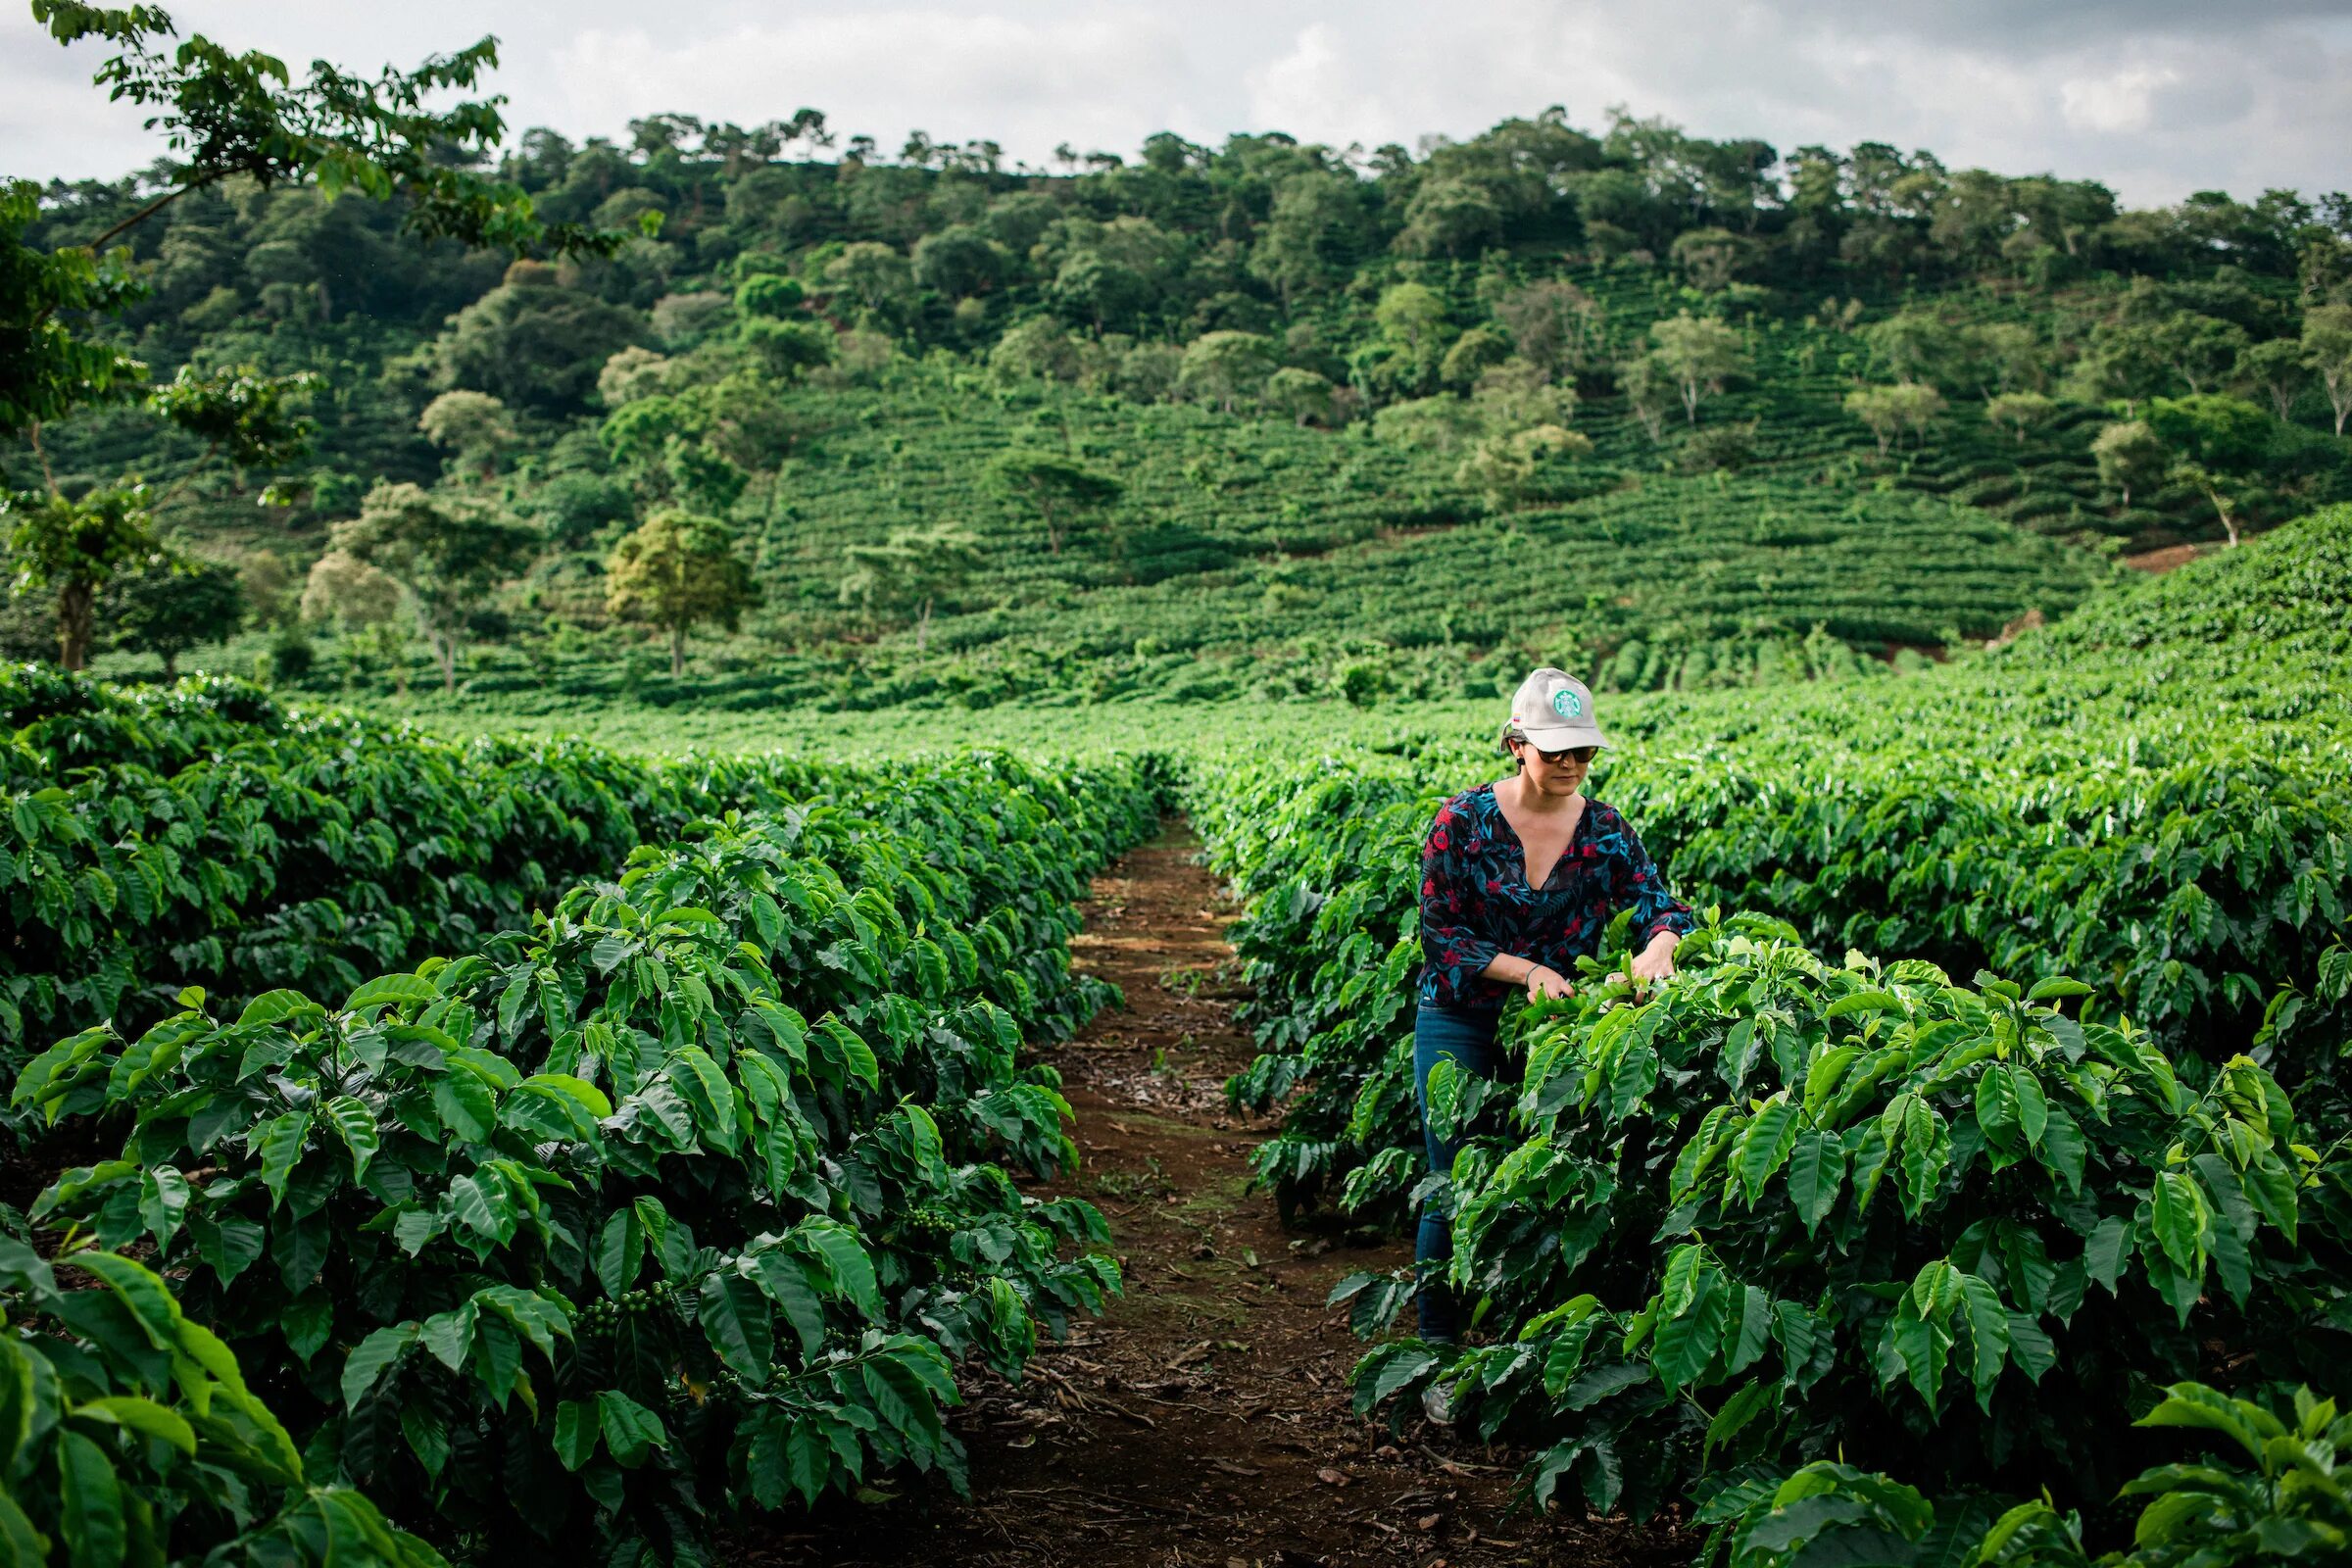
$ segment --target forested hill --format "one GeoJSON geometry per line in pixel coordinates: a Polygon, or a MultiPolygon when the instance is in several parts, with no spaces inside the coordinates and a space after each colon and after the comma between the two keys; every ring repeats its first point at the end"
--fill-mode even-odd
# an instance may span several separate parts
{"type": "MultiPolygon", "coordinates": [[[[447,672],[481,689],[642,686],[671,654],[714,698],[868,703],[949,688],[972,697],[1482,685],[1474,657],[1500,648],[1579,660],[1616,686],[1702,685],[1846,672],[1876,654],[1991,634],[2027,611],[2065,612],[2102,577],[2098,556],[2233,536],[2352,494],[2352,199],[2276,191],[2129,211],[2096,182],[1948,170],[1931,153],[1708,141],[1622,114],[1588,131],[1554,109],[1463,142],[1342,153],[1269,132],[1203,147],[1161,133],[1134,159],[1065,151],[1051,170],[1010,169],[993,144],[834,142],[814,113],[751,130],[669,115],[634,122],[628,145],[526,132],[501,170],[550,219],[632,231],[617,254],[549,265],[415,240],[395,206],[232,183],[188,194],[127,234],[149,291],[120,321],[159,383],[183,365],[310,373],[316,443],[283,473],[213,469],[172,485],[203,448],[133,405],[83,416],[0,452],[12,486],[148,476],[186,551],[235,568],[245,623],[271,641],[281,678],[386,686],[447,672]],[[417,538],[474,539],[472,573],[418,566],[417,538]],[[699,562],[699,599],[645,587],[656,560],[699,562]]],[[[99,236],[149,200],[153,178],[49,186],[26,242],[50,249],[99,236]]],[[[109,600],[120,642],[166,653],[131,582],[109,600]]],[[[20,655],[42,651],[40,605],[20,602],[9,635],[20,655]]]]}

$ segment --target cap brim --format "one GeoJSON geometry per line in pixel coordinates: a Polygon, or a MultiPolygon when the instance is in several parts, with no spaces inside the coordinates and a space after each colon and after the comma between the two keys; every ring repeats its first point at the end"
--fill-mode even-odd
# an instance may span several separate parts
{"type": "Polygon", "coordinates": [[[1528,742],[1543,751],[1558,751],[1581,746],[1592,746],[1606,748],[1609,744],[1600,730],[1594,725],[1563,725],[1539,729],[1522,726],[1522,732],[1528,742]]]}

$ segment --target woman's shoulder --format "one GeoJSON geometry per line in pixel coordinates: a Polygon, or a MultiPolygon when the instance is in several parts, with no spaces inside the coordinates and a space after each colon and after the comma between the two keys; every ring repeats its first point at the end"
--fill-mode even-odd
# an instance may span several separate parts
{"type": "Polygon", "coordinates": [[[1424,832],[1424,848],[1449,854],[1475,854],[1488,836],[1486,825],[1494,810],[1491,785],[1484,785],[1455,794],[1440,805],[1424,832]]]}
{"type": "Polygon", "coordinates": [[[1633,831],[1626,819],[1617,809],[1603,802],[1588,797],[1585,809],[1584,831],[1593,838],[1607,844],[1620,844],[1632,836],[1633,831]]]}
{"type": "Polygon", "coordinates": [[[1439,824],[1476,816],[1494,807],[1493,784],[1486,783],[1458,792],[1441,804],[1433,820],[1439,824]]]}

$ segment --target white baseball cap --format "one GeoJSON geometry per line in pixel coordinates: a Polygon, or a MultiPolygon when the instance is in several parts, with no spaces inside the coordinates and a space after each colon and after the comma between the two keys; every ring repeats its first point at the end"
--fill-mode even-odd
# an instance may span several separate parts
{"type": "Polygon", "coordinates": [[[1503,736],[1519,735],[1540,750],[1550,752],[1585,746],[1605,747],[1609,744],[1596,722],[1593,700],[1588,687],[1559,668],[1545,666],[1533,671],[1519,687],[1513,699],[1510,717],[1503,736]]]}

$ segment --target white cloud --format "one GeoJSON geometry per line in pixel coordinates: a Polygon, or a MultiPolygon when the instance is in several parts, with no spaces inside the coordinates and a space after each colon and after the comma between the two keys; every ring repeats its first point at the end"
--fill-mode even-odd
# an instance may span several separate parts
{"type": "Polygon", "coordinates": [[[2147,130],[2154,117],[2154,97],[2157,90],[2182,80],[2180,72],[2170,67],[2133,67],[2099,77],[2074,77],[2060,83],[2061,112],[2067,124],[2075,129],[2105,133],[2124,133],[2147,130]]]}
{"type": "MultiPolygon", "coordinates": [[[[812,0],[710,0],[669,14],[623,0],[570,0],[562,8],[511,0],[406,0],[398,7],[320,6],[314,0],[179,0],[177,20],[239,47],[265,46],[297,63],[321,54],[362,69],[500,33],[511,123],[618,136],[629,119],[665,109],[748,123],[815,106],[839,132],[869,132],[892,151],[913,127],[946,141],[987,138],[1041,164],[1059,142],[1127,152],[1157,128],[1213,143],[1232,131],[1278,129],[1339,146],[1464,135],[1557,102],[1591,129],[1614,102],[1710,136],[1759,136],[1781,147],[1876,139],[1934,150],[1950,164],[2105,179],[2133,203],[2170,201],[2200,187],[2326,189],[2345,183],[2341,148],[2352,140],[2352,0],[2270,0],[2248,9],[2192,0],[1458,0],[1446,8],[1400,0],[882,0],[877,9],[844,10],[812,0]]],[[[84,82],[103,50],[57,51],[20,4],[0,7],[0,168],[29,174],[108,175],[145,165],[162,149],[84,82]]]]}

